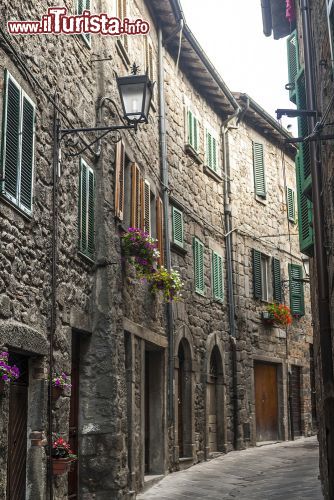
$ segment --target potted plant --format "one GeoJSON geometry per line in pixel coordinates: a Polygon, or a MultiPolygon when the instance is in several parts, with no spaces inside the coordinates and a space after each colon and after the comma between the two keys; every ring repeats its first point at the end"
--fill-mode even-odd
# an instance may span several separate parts
{"type": "Polygon", "coordinates": [[[292,316],[291,311],[289,307],[283,304],[272,303],[267,306],[267,310],[262,313],[262,318],[266,321],[271,322],[271,324],[275,324],[283,326],[287,326],[292,323],[292,316]]]}
{"type": "Polygon", "coordinates": [[[57,400],[60,396],[64,389],[66,389],[71,388],[70,377],[70,376],[63,372],[59,374],[58,373],[54,373],[52,377],[52,393],[51,391],[52,400],[57,400]]]}
{"type": "Polygon", "coordinates": [[[59,437],[54,440],[52,444],[51,456],[52,466],[53,475],[60,475],[68,472],[70,468],[71,462],[77,459],[77,456],[71,451],[69,443],[63,439],[63,438],[59,437]]]}
{"type": "Polygon", "coordinates": [[[180,293],[183,287],[183,283],[178,272],[178,271],[171,269],[170,273],[168,270],[161,266],[156,270],[152,274],[149,280],[151,287],[152,293],[156,293],[162,290],[164,298],[166,302],[178,301],[181,297],[180,293]]]}
{"type": "Polygon", "coordinates": [[[134,265],[137,271],[142,275],[152,273],[156,264],[160,254],[157,248],[157,241],[149,236],[149,234],[137,228],[130,227],[122,236],[122,242],[123,252],[127,260],[134,265]]]}
{"type": "Polygon", "coordinates": [[[20,377],[20,372],[16,365],[11,366],[9,363],[9,353],[6,351],[2,351],[0,354],[0,393],[3,392],[5,385],[15,380],[20,377]]]}

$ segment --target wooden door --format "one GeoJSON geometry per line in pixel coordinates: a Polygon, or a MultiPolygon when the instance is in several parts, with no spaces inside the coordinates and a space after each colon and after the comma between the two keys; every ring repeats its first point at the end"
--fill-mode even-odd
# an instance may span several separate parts
{"type": "Polygon", "coordinates": [[[216,388],[217,388],[216,384],[216,380],[212,380],[214,381],[208,383],[208,406],[209,410],[208,415],[209,437],[209,445],[210,453],[217,451],[217,407],[216,388]]]}
{"type": "Polygon", "coordinates": [[[293,431],[294,437],[301,436],[301,409],[300,380],[301,378],[300,367],[296,366],[291,366],[291,405],[293,424],[293,431]]]}
{"type": "Polygon", "coordinates": [[[256,429],[257,441],[270,441],[278,439],[278,402],[277,379],[277,369],[276,365],[261,363],[256,363],[254,368],[255,386],[256,425],[256,429]]]}
{"type": "MultiPolygon", "coordinates": [[[[70,407],[69,430],[69,443],[74,454],[78,455],[78,435],[79,413],[79,373],[80,351],[80,345],[79,334],[73,333],[72,336],[72,349],[71,382],[72,385],[71,390],[70,407]]],[[[74,500],[78,498],[78,461],[72,462],[70,471],[68,475],[68,499],[74,500]]]]}
{"type": "Polygon", "coordinates": [[[9,415],[8,438],[8,454],[7,477],[7,496],[8,500],[24,500],[26,495],[26,465],[27,443],[27,421],[28,399],[28,359],[24,357],[10,354],[9,361],[19,367],[20,371],[20,378],[10,384],[9,399],[9,415]]]}

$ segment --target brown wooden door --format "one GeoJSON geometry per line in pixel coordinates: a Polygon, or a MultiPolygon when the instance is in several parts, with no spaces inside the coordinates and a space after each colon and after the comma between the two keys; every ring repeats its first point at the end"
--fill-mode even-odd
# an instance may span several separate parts
{"type": "Polygon", "coordinates": [[[277,380],[277,368],[275,365],[260,363],[256,363],[254,368],[255,384],[256,423],[256,429],[257,441],[269,441],[278,439],[278,403],[277,380]]]}
{"type": "MultiPolygon", "coordinates": [[[[71,389],[70,410],[69,429],[69,443],[74,454],[78,455],[78,432],[79,410],[79,373],[80,351],[80,343],[79,334],[73,333],[72,338],[72,356],[71,379],[72,388],[71,389]]],[[[78,498],[78,460],[72,463],[70,471],[68,475],[68,498],[73,500],[78,498]]]]}
{"type": "Polygon", "coordinates": [[[300,367],[296,366],[291,366],[291,401],[293,425],[293,431],[294,437],[301,436],[301,403],[300,386],[301,378],[300,367]]]}
{"type": "Polygon", "coordinates": [[[16,364],[20,370],[20,377],[15,382],[11,382],[9,394],[9,415],[8,438],[8,454],[7,477],[7,496],[8,500],[24,500],[26,493],[26,465],[27,443],[27,418],[28,396],[28,361],[25,357],[10,354],[10,360],[11,364],[16,364]]]}

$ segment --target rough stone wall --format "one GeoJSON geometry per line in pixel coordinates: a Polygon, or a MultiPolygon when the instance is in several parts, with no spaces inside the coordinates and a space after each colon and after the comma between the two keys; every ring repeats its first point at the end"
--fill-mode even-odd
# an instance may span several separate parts
{"type": "Polygon", "coordinates": [[[289,305],[288,263],[302,264],[298,238],[298,225],[287,221],[286,186],[293,188],[296,193],[295,167],[293,159],[286,154],[283,161],[280,147],[265,135],[258,132],[249,123],[242,121],[237,130],[228,131],[230,160],[231,193],[230,200],[232,207],[233,227],[235,231],[233,236],[234,286],[238,332],[238,358],[242,366],[238,383],[241,409],[240,416],[240,430],[243,431],[243,424],[249,423],[252,429],[251,444],[255,444],[255,408],[253,378],[253,360],[261,357],[265,360],[276,359],[283,363],[283,392],[281,396],[280,405],[283,421],[281,425],[281,438],[288,437],[287,431],[286,390],[287,368],[295,364],[303,367],[302,390],[303,395],[302,404],[303,433],[307,435],[311,432],[310,383],[309,376],[309,343],[312,343],[312,334],[309,287],[305,283],[305,316],[293,322],[286,332],[281,328],[266,327],[261,321],[260,314],[266,308],[266,302],[253,299],[253,274],[252,249],[254,248],[269,256],[280,259],[285,304],[289,305]],[[264,144],[264,156],[267,196],[265,200],[255,196],[254,183],[252,140],[264,144]]]}

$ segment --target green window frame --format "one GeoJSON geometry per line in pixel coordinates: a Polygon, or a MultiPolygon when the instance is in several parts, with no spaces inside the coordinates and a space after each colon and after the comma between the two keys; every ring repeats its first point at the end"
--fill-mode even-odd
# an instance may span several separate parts
{"type": "Polygon", "coordinates": [[[302,279],[303,279],[303,273],[302,266],[294,264],[289,264],[289,274],[290,296],[290,307],[292,315],[301,316],[305,315],[304,296],[304,287],[302,279]]]}
{"type": "Polygon", "coordinates": [[[281,269],[281,265],[279,259],[273,258],[272,261],[272,265],[273,293],[273,300],[279,303],[282,303],[283,299],[282,288],[281,269]]]}
{"type": "Polygon", "coordinates": [[[194,248],[194,267],[195,289],[196,293],[203,295],[205,294],[204,275],[204,246],[202,242],[196,238],[194,238],[193,246],[194,248]]]}
{"type": "Polygon", "coordinates": [[[222,256],[212,250],[212,284],[213,296],[215,300],[220,301],[224,301],[224,294],[223,271],[223,260],[222,256]]]}
{"type": "Polygon", "coordinates": [[[193,148],[196,153],[198,153],[199,149],[199,122],[195,115],[191,109],[187,109],[187,144],[188,144],[193,148]]]}
{"type": "Polygon", "coordinates": [[[266,198],[266,187],[265,174],[264,155],[264,151],[263,144],[257,142],[253,142],[253,158],[254,178],[255,194],[260,197],[264,199],[266,198]]]}
{"type": "Polygon", "coordinates": [[[295,193],[293,189],[289,187],[287,187],[287,193],[286,191],[287,201],[287,212],[288,220],[293,223],[295,223],[296,216],[295,207],[295,193]]]}
{"type": "Polygon", "coordinates": [[[289,97],[290,101],[296,104],[296,80],[298,73],[300,69],[299,59],[298,36],[296,29],[287,39],[287,58],[288,62],[289,90],[289,97]]]}
{"type": "Polygon", "coordinates": [[[313,203],[304,195],[302,188],[302,176],[300,164],[300,156],[299,152],[296,156],[296,174],[297,196],[298,218],[299,243],[301,252],[309,256],[313,256],[314,252],[314,243],[313,220],[313,203]]]}
{"type": "Polygon", "coordinates": [[[0,185],[2,195],[8,199],[20,209],[28,215],[32,215],[33,195],[34,163],[35,135],[35,126],[36,108],[33,102],[7,70],[5,70],[4,81],[4,99],[2,127],[1,156],[1,162],[0,175],[2,180],[0,185]]]}
{"type": "MultiPolygon", "coordinates": [[[[77,0],[77,7],[76,9],[77,15],[82,15],[85,10],[91,11],[91,0],[77,0]]],[[[82,33],[81,35],[83,38],[86,44],[90,49],[91,46],[91,34],[89,33],[82,33]]]]}
{"type": "Polygon", "coordinates": [[[206,166],[216,173],[219,173],[218,160],[218,142],[215,136],[207,129],[206,128],[205,134],[206,138],[205,155],[205,160],[206,166]]]}
{"type": "Polygon", "coordinates": [[[172,242],[178,246],[183,248],[184,244],[184,233],[183,216],[183,212],[175,207],[172,207],[172,242]]]}
{"type": "Polygon", "coordinates": [[[80,171],[79,194],[79,251],[87,257],[92,259],[94,255],[95,245],[95,234],[94,236],[95,228],[95,174],[92,168],[82,159],[80,159],[80,171]]]}

